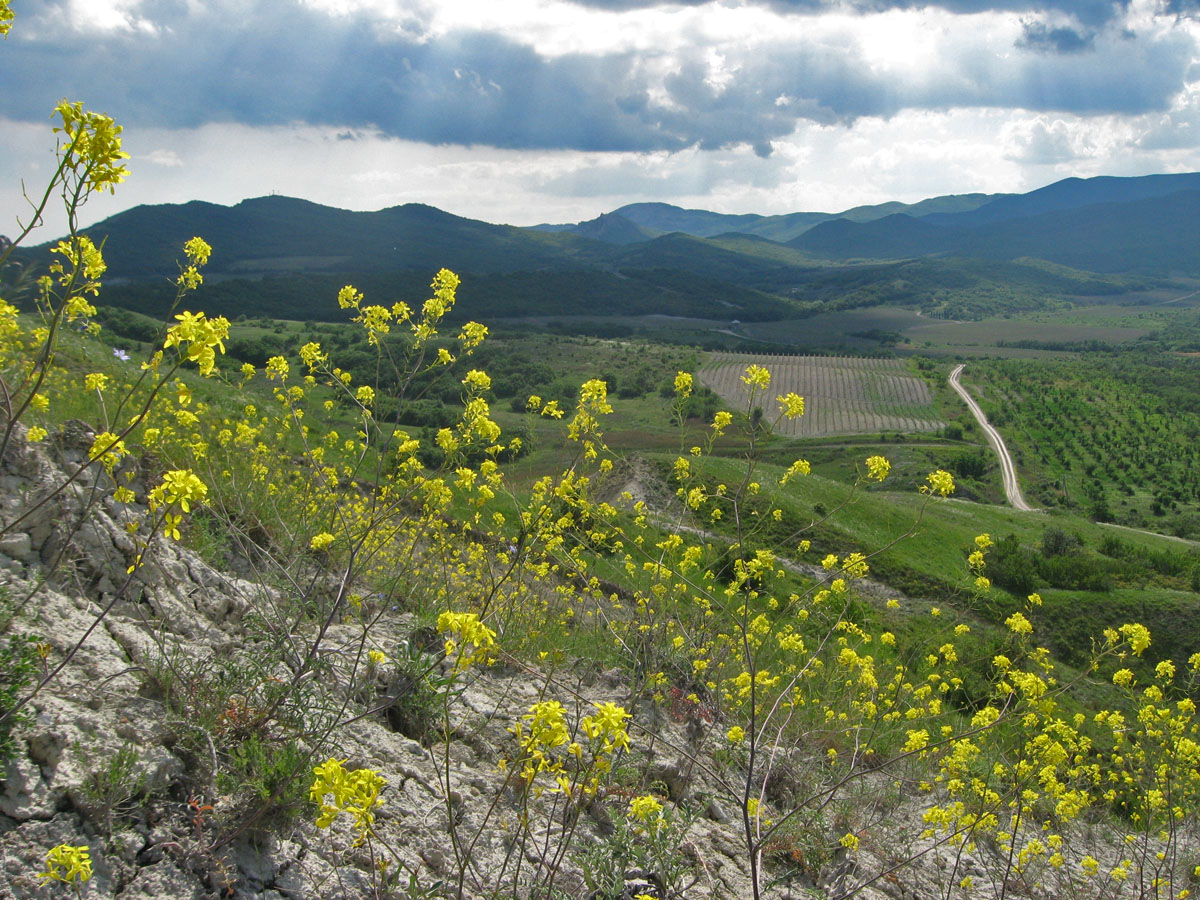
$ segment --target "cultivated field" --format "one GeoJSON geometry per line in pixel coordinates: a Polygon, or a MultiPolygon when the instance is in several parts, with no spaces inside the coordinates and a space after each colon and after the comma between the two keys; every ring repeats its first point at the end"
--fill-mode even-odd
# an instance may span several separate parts
{"type": "Polygon", "coordinates": [[[733,409],[745,408],[745,387],[739,378],[751,363],[767,367],[773,373],[768,400],[762,404],[767,418],[772,420],[777,410],[776,395],[793,391],[806,399],[806,414],[794,420],[780,422],[777,433],[795,437],[809,437],[889,431],[906,432],[925,432],[938,430],[944,423],[936,414],[929,388],[922,379],[910,373],[902,360],[840,357],[797,356],[713,353],[698,374],[700,382],[715,391],[733,409]]]}

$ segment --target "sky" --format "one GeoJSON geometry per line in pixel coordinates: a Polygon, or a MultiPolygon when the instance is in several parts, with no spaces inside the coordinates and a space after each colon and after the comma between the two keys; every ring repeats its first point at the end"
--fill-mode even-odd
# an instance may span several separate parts
{"type": "MultiPolygon", "coordinates": [[[[835,212],[858,205],[975,192],[1025,192],[1065,177],[1200,171],[1200,0],[738,0],[10,0],[17,19],[0,48],[0,233],[13,234],[29,214],[24,197],[41,191],[55,164],[51,111],[63,97],[112,116],[122,127],[130,175],[113,196],[94,196],[80,215],[84,226],[134,205],[203,200],[227,205],[273,192],[361,211],[420,201],[472,219],[520,225],[586,220],[630,202],[658,201],[728,213],[835,212]]],[[[59,237],[66,221],[56,207],[29,242],[59,237]]]]}

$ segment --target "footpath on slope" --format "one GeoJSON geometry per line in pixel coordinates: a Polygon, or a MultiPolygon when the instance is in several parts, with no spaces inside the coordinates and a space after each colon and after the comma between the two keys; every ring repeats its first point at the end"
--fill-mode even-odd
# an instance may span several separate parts
{"type": "Polygon", "coordinates": [[[1003,484],[1007,499],[1010,505],[1020,511],[1034,511],[1025,501],[1019,487],[1013,462],[1001,435],[989,422],[978,404],[961,384],[960,377],[966,364],[958,364],[949,376],[949,384],[967,405],[987,437],[990,444],[996,452],[1000,460],[1003,484]]]}

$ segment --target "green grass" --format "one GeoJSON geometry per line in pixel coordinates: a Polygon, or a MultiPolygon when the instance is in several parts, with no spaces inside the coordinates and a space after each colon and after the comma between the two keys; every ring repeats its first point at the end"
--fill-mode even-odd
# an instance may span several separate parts
{"type": "Polygon", "coordinates": [[[1195,593],[1162,589],[1121,588],[1101,593],[1045,589],[1039,591],[1044,602],[1034,617],[1035,626],[1058,658],[1077,666],[1085,661],[1093,640],[1097,639],[1104,628],[1115,628],[1127,622],[1139,622],[1151,630],[1152,642],[1147,658],[1152,661],[1171,657],[1180,665],[1196,650],[1197,618],[1200,614],[1200,598],[1195,593]]]}
{"type": "MultiPolygon", "coordinates": [[[[809,535],[823,552],[870,551],[889,545],[910,530],[914,533],[878,554],[872,567],[890,583],[889,577],[910,582],[910,587],[934,589],[947,598],[966,582],[966,557],[977,534],[988,533],[995,539],[1013,533],[1023,545],[1039,544],[1047,527],[1059,527],[1079,535],[1086,547],[1098,547],[1111,532],[1104,526],[1070,514],[1016,511],[1010,508],[948,498],[928,500],[918,493],[886,490],[887,484],[856,491],[848,504],[844,502],[849,491],[846,483],[816,474],[791,480],[777,500],[789,523],[810,523],[820,517],[814,512],[819,506],[832,514],[809,535]]],[[[705,462],[705,470],[712,479],[732,483],[741,476],[736,460],[712,459],[705,462]]],[[[1163,536],[1129,533],[1121,536],[1135,546],[1178,552],[1181,545],[1163,536]]],[[[764,463],[758,477],[765,485],[777,480],[783,468],[764,463]]]]}

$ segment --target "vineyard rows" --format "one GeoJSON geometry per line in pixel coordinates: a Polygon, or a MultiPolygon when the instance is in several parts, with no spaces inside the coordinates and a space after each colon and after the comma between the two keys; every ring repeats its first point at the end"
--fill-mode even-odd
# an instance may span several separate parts
{"type": "Polygon", "coordinates": [[[806,399],[806,412],[802,417],[778,423],[777,433],[797,437],[883,432],[936,432],[943,424],[934,410],[931,392],[923,379],[909,373],[902,360],[841,357],[766,355],[725,353],[713,353],[698,375],[701,383],[716,392],[731,409],[744,409],[746,393],[741,378],[749,364],[767,367],[772,375],[768,398],[761,403],[768,420],[774,419],[778,406],[773,399],[778,395],[793,391],[806,399]]]}

